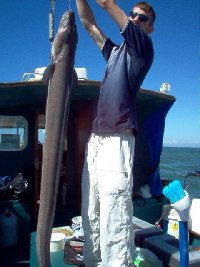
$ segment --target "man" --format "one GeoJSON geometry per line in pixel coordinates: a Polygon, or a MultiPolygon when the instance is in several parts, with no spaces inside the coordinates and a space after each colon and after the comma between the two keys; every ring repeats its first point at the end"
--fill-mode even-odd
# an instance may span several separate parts
{"type": "Polygon", "coordinates": [[[97,44],[107,62],[107,66],[104,78],[102,82],[96,117],[93,123],[92,133],[90,137],[86,151],[82,180],[82,216],[85,239],[84,254],[84,259],[86,267],[94,267],[98,266],[107,267],[122,267],[133,266],[134,240],[132,221],[133,212],[132,208],[132,189],[133,183],[132,171],[134,154],[135,138],[137,131],[137,126],[135,110],[135,103],[136,95],[152,63],[154,54],[151,40],[148,36],[153,30],[153,25],[155,18],[155,13],[151,6],[145,2],[141,2],[136,5],[131,12],[129,18],[118,6],[114,0],[95,0],[110,16],[117,24],[125,41],[119,46],[115,45],[102,31],[97,25],[92,11],[86,0],[76,0],[77,7],[80,18],[83,25],[97,44]]]}

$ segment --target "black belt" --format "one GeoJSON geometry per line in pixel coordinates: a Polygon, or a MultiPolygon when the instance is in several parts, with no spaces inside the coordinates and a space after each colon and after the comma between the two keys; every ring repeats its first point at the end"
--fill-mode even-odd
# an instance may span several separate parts
{"type": "MultiPolygon", "coordinates": [[[[122,130],[117,130],[114,132],[110,132],[114,134],[121,133],[132,134],[136,136],[137,134],[137,130],[135,129],[126,129],[122,130]]],[[[102,132],[95,132],[97,133],[93,132],[98,135],[99,134],[110,134],[108,133],[104,132],[106,133],[102,132]]]]}
{"type": "Polygon", "coordinates": [[[134,134],[135,135],[136,134],[136,130],[134,129],[126,129],[122,131],[119,131],[123,133],[134,134]]]}

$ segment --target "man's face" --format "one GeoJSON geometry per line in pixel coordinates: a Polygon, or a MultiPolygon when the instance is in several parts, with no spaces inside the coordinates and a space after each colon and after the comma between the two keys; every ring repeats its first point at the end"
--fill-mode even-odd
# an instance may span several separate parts
{"type": "Polygon", "coordinates": [[[151,25],[152,19],[151,14],[146,12],[142,10],[138,7],[134,7],[132,14],[130,17],[131,21],[141,29],[144,33],[149,34],[154,30],[152,23],[151,25]]]}

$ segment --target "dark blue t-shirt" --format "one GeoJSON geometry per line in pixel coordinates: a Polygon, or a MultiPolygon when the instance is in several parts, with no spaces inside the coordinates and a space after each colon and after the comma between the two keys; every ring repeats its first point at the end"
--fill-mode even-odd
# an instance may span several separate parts
{"type": "Polygon", "coordinates": [[[107,65],[104,78],[101,85],[96,117],[93,123],[93,127],[92,131],[96,133],[107,133],[122,132],[128,129],[133,129],[137,130],[137,126],[135,106],[136,95],[153,61],[154,54],[153,45],[151,39],[129,20],[121,33],[124,38],[124,42],[119,46],[115,45],[110,39],[107,39],[102,50],[102,53],[107,62],[107,65]]]}

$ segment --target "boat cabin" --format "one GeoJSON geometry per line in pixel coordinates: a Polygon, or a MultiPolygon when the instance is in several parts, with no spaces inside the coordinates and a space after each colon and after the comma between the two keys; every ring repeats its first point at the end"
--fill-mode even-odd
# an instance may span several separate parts
{"type": "MultiPolygon", "coordinates": [[[[48,86],[41,81],[36,80],[12,83],[0,83],[0,177],[4,177],[8,176],[11,180],[21,173],[28,183],[28,187],[21,193],[14,197],[0,193],[0,213],[6,206],[19,205],[18,209],[26,207],[26,213],[30,220],[33,230],[36,226],[38,209],[39,205],[42,158],[42,153],[45,134],[45,112],[48,90],[48,86]]],[[[72,90],[71,102],[65,144],[63,152],[62,168],[60,174],[60,181],[59,192],[57,201],[58,211],[63,209],[68,212],[71,216],[80,214],[81,198],[81,177],[84,158],[85,147],[91,130],[91,126],[95,113],[99,94],[100,82],[88,80],[79,80],[77,85],[72,90]]],[[[165,117],[176,99],[173,96],[148,90],[140,89],[137,98],[137,112],[139,133],[136,138],[136,145],[134,175],[135,178],[134,183],[133,194],[137,193],[138,189],[146,184],[150,185],[151,194],[156,197],[161,195],[161,187],[159,171],[159,164],[163,141],[163,136],[165,125],[165,117]]]]}

